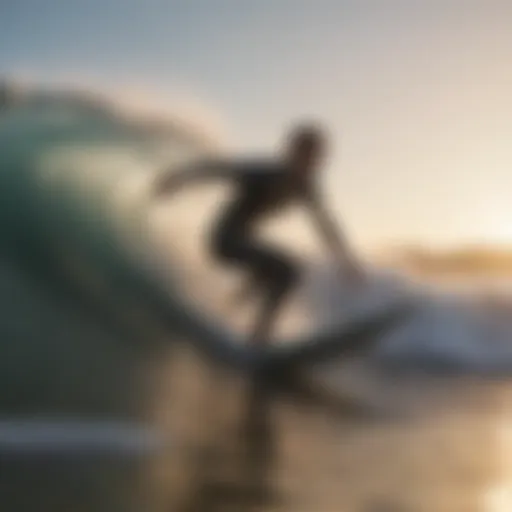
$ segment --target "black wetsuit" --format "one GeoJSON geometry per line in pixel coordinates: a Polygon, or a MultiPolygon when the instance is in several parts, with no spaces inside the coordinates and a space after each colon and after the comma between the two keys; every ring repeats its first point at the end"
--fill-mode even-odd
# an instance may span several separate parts
{"type": "Polygon", "coordinates": [[[248,271],[255,284],[263,285],[264,289],[268,291],[272,300],[279,302],[287,292],[291,290],[298,281],[299,273],[297,266],[289,255],[256,239],[254,235],[254,228],[265,217],[298,200],[306,200],[314,195],[310,184],[299,184],[290,179],[290,173],[282,164],[270,161],[255,162],[234,164],[236,168],[233,199],[229,202],[214,226],[211,249],[214,256],[223,263],[240,267],[248,271]]]}

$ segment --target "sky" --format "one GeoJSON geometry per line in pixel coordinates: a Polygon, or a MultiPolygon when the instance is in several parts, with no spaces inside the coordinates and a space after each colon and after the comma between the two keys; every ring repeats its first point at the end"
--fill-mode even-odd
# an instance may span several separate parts
{"type": "Polygon", "coordinates": [[[323,186],[330,206],[343,221],[354,242],[363,246],[405,242],[438,245],[482,242],[512,244],[512,3],[508,0],[106,0],[3,0],[0,4],[0,75],[27,74],[48,80],[69,76],[87,77],[105,84],[136,84],[151,91],[184,91],[208,112],[214,112],[234,152],[275,151],[289,125],[295,120],[312,118],[324,122],[331,132],[332,155],[327,164],[323,186]]]}

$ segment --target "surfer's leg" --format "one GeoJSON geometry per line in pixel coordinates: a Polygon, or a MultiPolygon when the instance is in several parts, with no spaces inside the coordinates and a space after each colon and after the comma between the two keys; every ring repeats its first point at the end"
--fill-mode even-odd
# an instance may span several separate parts
{"type": "Polygon", "coordinates": [[[251,344],[258,345],[263,345],[267,343],[281,308],[290,292],[293,290],[299,279],[299,272],[294,262],[287,256],[276,250],[267,248],[253,247],[253,261],[258,262],[255,270],[258,274],[262,284],[265,288],[262,307],[258,314],[249,340],[251,344]]]}
{"type": "Polygon", "coordinates": [[[251,242],[247,240],[245,236],[236,232],[234,233],[228,231],[215,239],[212,248],[212,253],[216,260],[225,265],[235,268],[241,269],[244,273],[244,281],[239,289],[229,299],[230,305],[239,305],[252,297],[261,290],[262,284],[258,267],[258,262],[253,250],[251,242]]]}
{"type": "Polygon", "coordinates": [[[267,342],[280,308],[287,296],[293,289],[299,278],[298,268],[288,255],[272,247],[267,247],[244,236],[237,233],[224,233],[222,237],[218,238],[214,246],[214,255],[224,263],[246,270],[248,280],[247,285],[251,287],[243,291],[251,294],[262,291],[263,297],[263,305],[257,316],[256,321],[250,336],[250,342],[254,344],[263,344],[267,342]]]}

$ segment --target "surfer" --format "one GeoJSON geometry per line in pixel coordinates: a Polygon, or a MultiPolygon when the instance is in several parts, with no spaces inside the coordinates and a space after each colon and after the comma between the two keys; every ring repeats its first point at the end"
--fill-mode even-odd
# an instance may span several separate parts
{"type": "Polygon", "coordinates": [[[322,129],[313,124],[301,124],[292,129],[282,154],[279,158],[248,161],[212,161],[202,162],[177,172],[165,173],[156,180],[155,195],[161,197],[174,192],[192,181],[221,178],[232,182],[236,192],[214,224],[210,244],[210,253],[218,261],[226,265],[243,269],[247,272],[247,282],[237,299],[242,300],[257,291],[263,292],[263,305],[257,317],[250,341],[255,344],[266,343],[281,305],[298,283],[300,273],[297,265],[287,253],[257,240],[254,235],[255,228],[261,220],[294,203],[301,203],[308,207],[318,228],[330,249],[341,265],[343,274],[355,283],[361,282],[363,274],[342,233],[324,206],[317,189],[318,170],[326,151],[327,141],[322,129]]]}

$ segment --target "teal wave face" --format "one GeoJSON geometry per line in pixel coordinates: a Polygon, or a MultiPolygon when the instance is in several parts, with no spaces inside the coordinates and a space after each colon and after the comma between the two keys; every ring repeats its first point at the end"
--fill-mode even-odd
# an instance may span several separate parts
{"type": "Polygon", "coordinates": [[[33,261],[58,247],[72,247],[76,250],[93,252],[96,257],[104,257],[123,250],[122,240],[127,231],[144,232],[138,224],[144,217],[141,204],[142,193],[134,192],[133,182],[139,177],[153,173],[162,165],[177,161],[185,155],[201,151],[201,145],[171,122],[156,126],[134,120],[128,121],[101,103],[56,96],[49,98],[28,100],[5,109],[0,116],[0,230],[6,250],[23,255],[30,254],[33,261]],[[131,194],[124,193],[131,187],[131,194]]]}
{"type": "MultiPolygon", "coordinates": [[[[144,207],[141,190],[127,195],[125,191],[137,176],[153,173],[160,159],[157,152],[161,146],[170,147],[166,158],[183,145],[172,133],[164,140],[136,126],[130,126],[99,106],[89,106],[57,99],[50,102],[24,102],[0,111],[0,265],[2,324],[0,331],[0,384],[4,392],[0,400],[0,410],[4,416],[9,414],[60,413],[97,416],[119,414],[126,416],[145,407],[144,399],[133,398],[143,384],[138,376],[141,354],[128,350],[129,332],[105,316],[79,293],[82,282],[71,278],[65,267],[74,264],[78,272],[93,266],[117,281],[114,289],[123,295],[126,286],[137,284],[137,269],[131,262],[124,232],[136,233],[135,224],[144,220],[144,207]]],[[[85,281],[93,281],[89,274],[85,274],[85,281]]]]}

